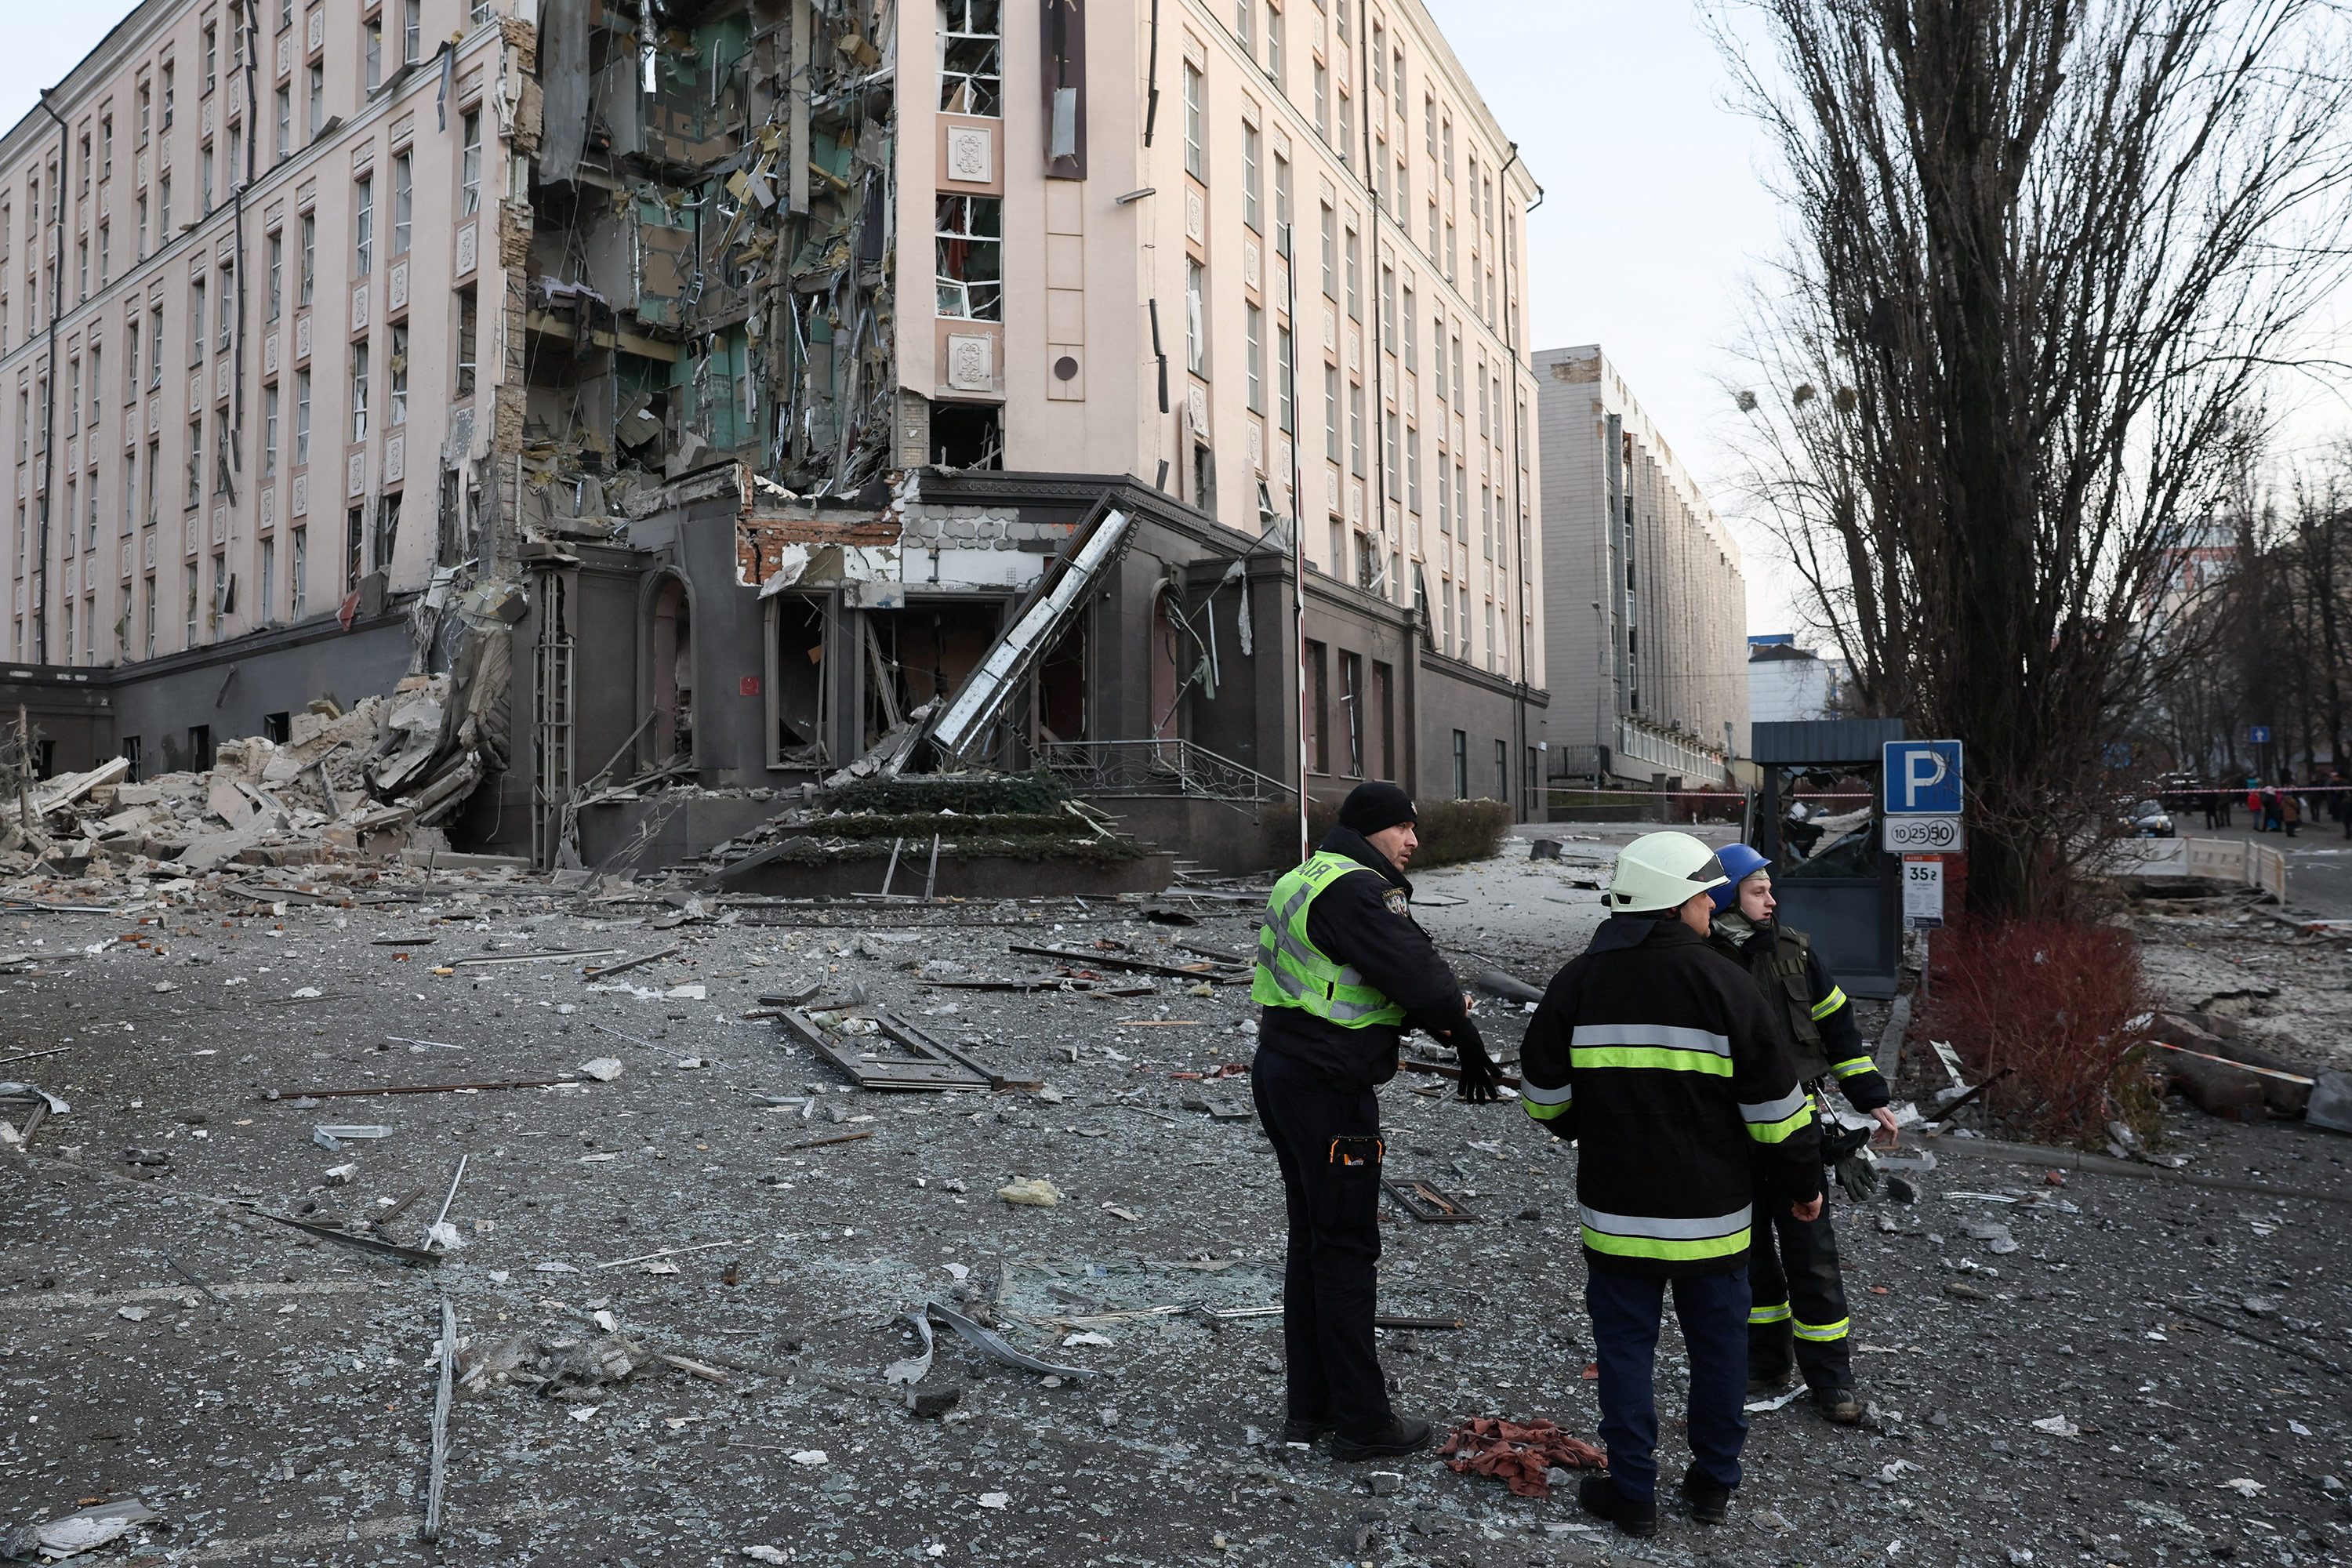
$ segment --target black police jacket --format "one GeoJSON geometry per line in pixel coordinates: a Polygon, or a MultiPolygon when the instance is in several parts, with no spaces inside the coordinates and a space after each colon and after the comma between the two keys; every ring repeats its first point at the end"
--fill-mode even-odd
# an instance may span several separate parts
{"type": "MultiPolygon", "coordinates": [[[[1353,966],[1371,986],[1406,1011],[1406,1024],[1437,1036],[1458,1026],[1467,1015],[1459,983],[1410,911],[1411,883],[1360,832],[1337,826],[1325,836],[1318,848],[1357,860],[1366,872],[1344,874],[1316,897],[1307,911],[1307,935],[1317,948],[1336,962],[1353,966]]],[[[1393,1078],[1403,1028],[1397,1026],[1339,1026],[1292,1006],[1265,1006],[1261,1008],[1259,1047],[1308,1064],[1344,1083],[1370,1087],[1393,1078]]]]}

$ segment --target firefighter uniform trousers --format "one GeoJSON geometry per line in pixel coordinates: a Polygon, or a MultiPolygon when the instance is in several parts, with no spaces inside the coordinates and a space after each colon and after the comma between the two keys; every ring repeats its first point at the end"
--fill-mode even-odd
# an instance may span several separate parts
{"type": "Polygon", "coordinates": [[[1811,1221],[1799,1220],[1785,1205],[1771,1202],[1759,1167],[1757,1186],[1758,1224],[1752,1233],[1748,1266],[1752,1296],[1748,1317],[1748,1364],[1750,1380],[1779,1381],[1790,1373],[1792,1358],[1807,1386],[1817,1392],[1853,1387],[1848,1336],[1850,1321],[1826,1192],[1821,1215],[1811,1221]]]}

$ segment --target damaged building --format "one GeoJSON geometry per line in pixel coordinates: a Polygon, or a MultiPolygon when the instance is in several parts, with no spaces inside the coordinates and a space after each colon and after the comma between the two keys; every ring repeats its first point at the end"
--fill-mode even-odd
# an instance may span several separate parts
{"type": "Polygon", "coordinates": [[[0,436],[15,455],[12,653],[30,690],[67,669],[108,689],[92,742],[151,773],[205,765],[219,739],[282,733],[289,715],[441,677],[450,725],[417,765],[454,843],[592,865],[633,839],[694,856],[765,819],[781,792],[877,771],[1041,767],[1178,856],[1235,869],[1280,858],[1301,767],[1318,798],[1385,776],[1431,796],[1533,801],[1548,736],[1522,226],[1536,185],[1420,5],[1318,0],[1198,9],[1057,0],[387,0],[355,5],[150,0],[0,142],[0,436]]]}

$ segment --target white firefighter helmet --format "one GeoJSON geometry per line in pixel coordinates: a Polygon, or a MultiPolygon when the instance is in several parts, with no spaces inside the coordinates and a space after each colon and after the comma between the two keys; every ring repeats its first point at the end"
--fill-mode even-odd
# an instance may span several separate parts
{"type": "Polygon", "coordinates": [[[1695,896],[1730,881],[1717,855],[1697,837],[1677,830],[1646,834],[1630,843],[1619,856],[1606,900],[1611,913],[1663,913],[1675,910],[1695,896]]]}

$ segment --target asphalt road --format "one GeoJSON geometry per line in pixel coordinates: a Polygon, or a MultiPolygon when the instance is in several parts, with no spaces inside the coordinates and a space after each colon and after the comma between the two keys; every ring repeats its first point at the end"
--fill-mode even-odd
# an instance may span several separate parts
{"type": "Polygon", "coordinates": [[[2247,815],[2242,808],[2233,814],[2236,826],[2208,830],[2201,826],[2201,813],[2184,813],[2177,819],[2184,835],[2196,837],[2252,840],[2280,850],[2287,858],[2288,909],[2329,917],[2352,917],[2352,841],[2339,825],[2324,820],[2305,824],[2292,837],[2277,833],[2255,834],[2245,824],[2247,815]]]}

